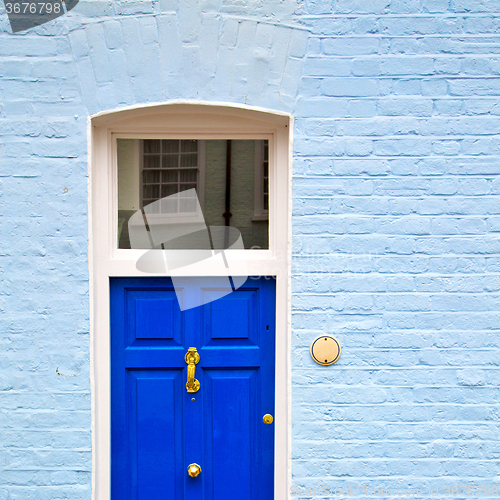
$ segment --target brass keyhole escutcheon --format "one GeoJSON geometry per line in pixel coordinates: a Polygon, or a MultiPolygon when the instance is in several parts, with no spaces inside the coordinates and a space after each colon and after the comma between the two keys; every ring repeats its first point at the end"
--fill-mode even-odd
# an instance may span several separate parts
{"type": "Polygon", "coordinates": [[[198,464],[194,463],[193,463],[189,465],[187,471],[188,471],[188,475],[192,477],[197,477],[201,472],[201,468],[198,464]]]}
{"type": "Polygon", "coordinates": [[[265,414],[263,417],[263,421],[264,423],[269,425],[270,424],[273,422],[273,416],[269,414],[265,414]]]}

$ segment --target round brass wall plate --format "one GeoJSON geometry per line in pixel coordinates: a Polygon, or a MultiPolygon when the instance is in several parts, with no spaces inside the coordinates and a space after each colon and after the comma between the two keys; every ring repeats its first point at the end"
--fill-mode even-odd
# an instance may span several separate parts
{"type": "Polygon", "coordinates": [[[330,335],[321,335],[312,342],[310,349],[311,356],[315,362],[321,365],[326,366],[333,364],[338,360],[341,352],[340,344],[336,338],[330,335]]]}

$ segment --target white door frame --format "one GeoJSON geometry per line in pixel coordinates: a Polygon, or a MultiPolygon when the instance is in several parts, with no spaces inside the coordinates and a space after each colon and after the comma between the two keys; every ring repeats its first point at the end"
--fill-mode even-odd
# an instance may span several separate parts
{"type": "MultiPolygon", "coordinates": [[[[218,139],[268,139],[270,147],[269,250],[226,250],[226,255],[237,275],[277,276],[276,293],[275,485],[275,500],[290,498],[291,474],[291,357],[290,340],[291,336],[290,283],[291,238],[292,118],[289,114],[252,107],[225,103],[177,102],[134,107],[95,114],[88,119],[89,159],[89,264],[90,288],[90,352],[92,408],[92,500],[110,500],[110,337],[109,278],[113,276],[215,276],[227,274],[221,260],[219,267],[212,262],[207,266],[206,261],[163,274],[142,273],[136,269],[137,259],[147,251],[117,249],[117,191],[116,137],[121,136],[179,138],[218,139]]],[[[154,250],[165,254],[168,260],[168,250],[154,250]]]]}

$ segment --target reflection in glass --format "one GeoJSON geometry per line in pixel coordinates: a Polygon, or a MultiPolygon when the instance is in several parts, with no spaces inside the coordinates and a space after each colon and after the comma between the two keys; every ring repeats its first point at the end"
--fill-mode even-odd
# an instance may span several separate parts
{"type": "Polygon", "coordinates": [[[168,249],[170,245],[184,245],[188,248],[211,248],[212,242],[199,239],[195,242],[185,236],[191,231],[199,231],[201,226],[213,228],[229,226],[238,229],[245,248],[268,248],[269,172],[269,148],[267,140],[207,140],[183,139],[137,139],[117,139],[118,179],[118,248],[151,248],[151,235],[153,231],[159,236],[155,238],[155,247],[168,249]],[[131,242],[130,228],[134,229],[134,220],[138,223],[147,219],[148,238],[131,242]]]}

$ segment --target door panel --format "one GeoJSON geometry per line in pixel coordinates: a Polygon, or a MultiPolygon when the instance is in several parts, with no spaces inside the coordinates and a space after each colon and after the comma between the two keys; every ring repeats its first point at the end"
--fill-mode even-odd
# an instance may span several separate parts
{"type": "Polygon", "coordinates": [[[205,332],[205,345],[234,345],[236,344],[257,345],[259,332],[257,327],[258,315],[257,301],[258,290],[242,290],[237,293],[233,293],[203,306],[202,313],[203,321],[203,325],[205,332]],[[223,340],[229,340],[224,343],[223,340]]]}
{"type": "Polygon", "coordinates": [[[181,313],[177,305],[175,290],[138,290],[130,290],[126,293],[128,317],[126,320],[129,345],[153,345],[150,341],[154,339],[158,340],[157,345],[179,346],[183,345],[183,329],[181,313]]]}
{"type": "Polygon", "coordinates": [[[261,418],[266,413],[274,414],[275,299],[275,279],[250,279],[239,289],[220,298],[223,285],[217,279],[188,282],[181,292],[204,305],[184,311],[180,310],[170,278],[112,278],[111,283],[111,396],[112,400],[111,433],[112,500],[230,500],[272,500],[274,485],[274,424],[266,425],[261,418]],[[186,392],[187,366],[184,357],[189,347],[196,347],[201,359],[195,368],[195,377],[202,385],[197,393],[186,392]],[[188,477],[187,466],[193,462],[201,465],[202,473],[196,478],[188,477]]]}
{"type": "Polygon", "coordinates": [[[255,493],[251,491],[258,481],[258,450],[257,433],[258,417],[255,405],[257,398],[257,370],[206,370],[205,377],[207,417],[205,421],[206,427],[206,449],[212,448],[213,464],[213,486],[214,498],[237,498],[241,500],[256,498],[255,493]],[[246,471],[245,475],[240,473],[246,471]]]}
{"type": "Polygon", "coordinates": [[[129,437],[131,445],[131,473],[136,471],[138,498],[146,500],[161,495],[162,498],[176,498],[181,490],[183,478],[176,476],[176,463],[182,460],[182,443],[180,429],[182,428],[181,413],[172,411],[172,407],[182,403],[182,386],[181,371],[167,371],[131,370],[129,374],[130,433],[129,437]]]}

